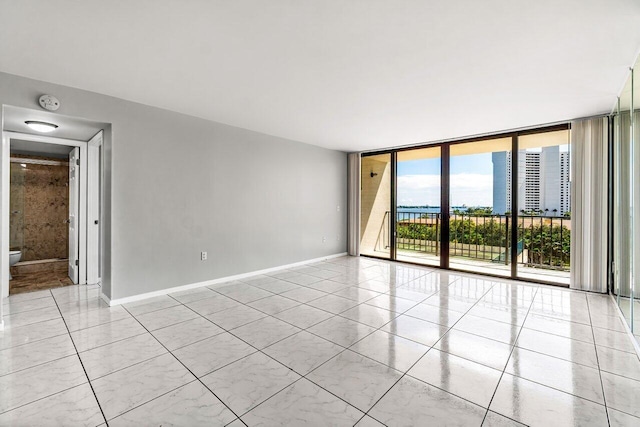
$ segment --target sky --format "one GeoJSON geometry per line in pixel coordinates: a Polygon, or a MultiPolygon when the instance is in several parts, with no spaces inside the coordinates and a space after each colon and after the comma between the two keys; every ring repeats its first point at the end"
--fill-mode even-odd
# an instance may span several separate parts
{"type": "MultiPolygon", "coordinates": [[[[470,206],[493,206],[493,170],[491,152],[471,155],[451,157],[451,206],[458,206],[465,205],[470,206]]],[[[430,159],[398,162],[398,187],[397,201],[398,205],[420,205],[440,206],[440,159],[430,159]]]]}
{"type": "MultiPolygon", "coordinates": [[[[451,157],[451,206],[493,206],[493,176],[492,153],[482,153],[469,155],[451,157]]],[[[440,206],[440,158],[431,159],[404,161],[399,161],[397,165],[398,182],[397,187],[397,204],[407,206],[421,206],[425,205],[440,206]]],[[[570,145],[560,145],[560,152],[567,152],[570,145]]],[[[541,152],[541,148],[531,148],[526,151],[541,152]]]]}

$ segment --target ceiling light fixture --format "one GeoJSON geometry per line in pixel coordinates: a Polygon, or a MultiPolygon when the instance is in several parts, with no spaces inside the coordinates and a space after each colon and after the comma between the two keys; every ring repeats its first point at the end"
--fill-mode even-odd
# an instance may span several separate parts
{"type": "Polygon", "coordinates": [[[45,122],[37,121],[25,121],[25,124],[35,131],[42,132],[46,133],[51,132],[57,128],[58,128],[58,126],[54,124],[45,122]]]}

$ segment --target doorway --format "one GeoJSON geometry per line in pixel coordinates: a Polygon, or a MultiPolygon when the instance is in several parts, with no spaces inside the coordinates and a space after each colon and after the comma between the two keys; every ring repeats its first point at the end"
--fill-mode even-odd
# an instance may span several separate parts
{"type": "Polygon", "coordinates": [[[77,275],[69,274],[69,262],[70,256],[78,246],[76,233],[70,232],[70,200],[77,197],[77,190],[73,198],[70,194],[75,187],[71,181],[70,171],[74,167],[69,158],[74,147],[10,138],[10,215],[9,228],[10,271],[9,294],[15,294],[70,285],[77,283],[77,275]]]}
{"type": "Polygon", "coordinates": [[[2,167],[2,217],[3,229],[2,238],[3,256],[8,261],[2,263],[2,297],[9,294],[74,284],[99,284],[101,275],[100,246],[102,239],[102,162],[103,132],[99,131],[88,141],[29,134],[5,130],[3,134],[2,167]],[[9,279],[12,272],[16,273],[15,284],[9,279]],[[22,174],[23,182],[18,182],[22,174]],[[20,198],[21,184],[23,193],[20,198]]]}

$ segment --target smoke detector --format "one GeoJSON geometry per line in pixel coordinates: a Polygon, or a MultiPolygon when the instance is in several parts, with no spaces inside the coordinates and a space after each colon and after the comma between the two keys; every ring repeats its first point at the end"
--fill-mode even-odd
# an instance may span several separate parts
{"type": "Polygon", "coordinates": [[[51,111],[55,111],[60,107],[60,103],[58,99],[55,97],[51,95],[42,95],[39,99],[39,103],[42,108],[51,111]]]}

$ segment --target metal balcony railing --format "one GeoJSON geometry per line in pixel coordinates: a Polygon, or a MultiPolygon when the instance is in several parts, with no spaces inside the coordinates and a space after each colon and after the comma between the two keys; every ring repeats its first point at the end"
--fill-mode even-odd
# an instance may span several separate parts
{"type": "MultiPolygon", "coordinates": [[[[511,259],[510,248],[512,220],[511,215],[469,214],[455,212],[450,215],[450,256],[496,263],[510,264],[511,259]]],[[[536,215],[517,215],[518,236],[517,263],[527,267],[569,271],[570,265],[570,240],[571,219],[567,217],[536,215]]],[[[427,254],[440,255],[442,217],[441,213],[424,213],[398,210],[396,222],[396,242],[398,250],[421,252],[427,254]]],[[[390,224],[390,212],[386,213],[380,233],[388,235],[390,224]]],[[[381,240],[388,245],[388,237],[381,236],[381,240]]]]}

